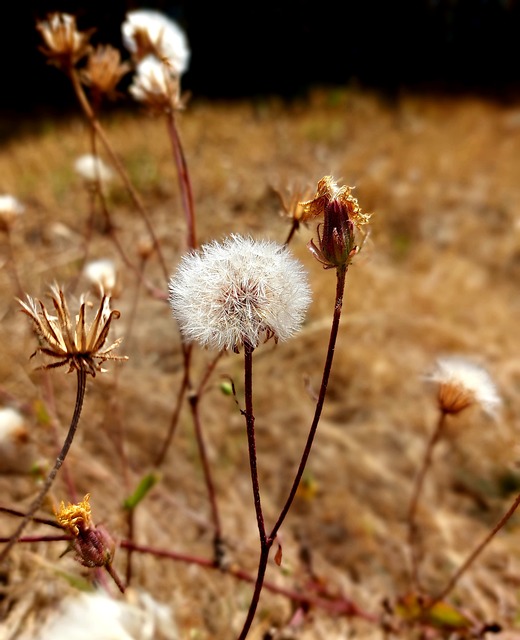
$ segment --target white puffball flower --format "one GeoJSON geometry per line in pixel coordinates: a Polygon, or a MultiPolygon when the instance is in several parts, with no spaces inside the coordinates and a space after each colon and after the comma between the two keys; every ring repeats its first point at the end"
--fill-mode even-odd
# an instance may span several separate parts
{"type": "Polygon", "coordinates": [[[461,356],[445,356],[437,359],[434,371],[426,378],[438,386],[438,400],[440,409],[446,413],[455,414],[474,404],[480,405],[483,410],[490,415],[494,415],[501,404],[501,400],[494,383],[487,371],[482,367],[461,356]]]}
{"type": "Polygon", "coordinates": [[[24,417],[16,410],[10,407],[4,407],[0,409],[0,469],[4,472],[29,472],[33,459],[33,448],[29,441],[29,436],[24,417]]]}
{"type": "Polygon", "coordinates": [[[21,640],[74,640],[154,640],[159,637],[169,640],[178,640],[179,636],[170,608],[154,600],[149,594],[142,592],[128,594],[126,600],[111,598],[107,593],[100,591],[78,593],[62,600],[58,606],[54,607],[49,617],[37,631],[33,629],[30,636],[22,636],[21,640]]]}
{"type": "Polygon", "coordinates": [[[25,209],[24,205],[15,197],[9,194],[0,194],[0,230],[8,231],[13,223],[20,215],[24,213],[25,209]]]}
{"type": "Polygon", "coordinates": [[[88,262],[84,268],[84,274],[91,283],[98,287],[101,294],[107,294],[112,295],[116,286],[117,280],[117,270],[113,261],[107,258],[103,258],[88,262]]]}
{"type": "Polygon", "coordinates": [[[74,163],[74,168],[77,174],[88,184],[95,184],[100,183],[105,184],[111,181],[114,176],[113,172],[109,166],[98,156],[91,154],[84,154],[77,158],[74,163]]]}
{"type": "Polygon", "coordinates": [[[172,73],[178,76],[182,75],[188,68],[190,57],[190,50],[185,33],[177,23],[159,11],[144,9],[127,12],[126,18],[122,25],[122,36],[125,47],[139,60],[149,54],[153,54],[167,65],[172,73]]]}
{"type": "Polygon", "coordinates": [[[187,342],[199,342],[202,346],[222,350],[237,350],[245,344],[255,349],[261,341],[272,337],[277,341],[283,341],[291,337],[300,328],[311,299],[311,295],[306,272],[302,264],[292,256],[286,246],[268,240],[260,241],[232,234],[221,243],[215,241],[185,255],[176,272],[169,281],[169,301],[183,338],[187,342]]]}
{"type": "Polygon", "coordinates": [[[129,88],[130,92],[137,101],[152,104],[169,104],[170,96],[174,95],[177,89],[177,85],[173,80],[164,64],[157,58],[152,55],[147,56],[137,64],[132,83],[129,88]]]}

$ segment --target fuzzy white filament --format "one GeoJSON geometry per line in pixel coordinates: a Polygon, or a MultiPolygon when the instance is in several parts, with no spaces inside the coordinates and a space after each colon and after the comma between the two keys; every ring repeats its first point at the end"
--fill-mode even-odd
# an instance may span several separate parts
{"type": "Polygon", "coordinates": [[[185,33],[178,24],[159,11],[144,9],[128,12],[122,27],[122,36],[125,47],[139,60],[150,53],[163,61],[175,75],[180,76],[187,70],[190,57],[190,51],[185,33]]]}
{"type": "Polygon", "coordinates": [[[257,241],[250,238],[233,235],[221,243],[215,242],[205,245],[198,251],[189,253],[183,257],[177,271],[169,281],[169,301],[184,340],[188,342],[199,342],[202,346],[222,350],[237,350],[245,344],[255,348],[263,341],[272,338],[282,341],[288,339],[300,328],[311,299],[311,295],[304,266],[284,246],[272,241],[257,241]]]}
{"type": "Polygon", "coordinates": [[[450,356],[437,358],[435,370],[427,377],[430,381],[438,385],[438,397],[442,409],[450,413],[457,413],[472,404],[479,404],[485,412],[491,415],[495,414],[501,403],[495,384],[485,369],[461,356],[450,356]]]}

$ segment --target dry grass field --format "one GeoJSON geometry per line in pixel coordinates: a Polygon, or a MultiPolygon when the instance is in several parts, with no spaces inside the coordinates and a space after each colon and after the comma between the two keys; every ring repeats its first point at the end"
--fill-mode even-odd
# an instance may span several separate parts
{"type": "MultiPolygon", "coordinates": [[[[520,414],[520,182],[520,106],[470,97],[402,96],[391,102],[373,93],[339,88],[312,90],[306,99],[211,103],[193,98],[178,120],[193,187],[199,244],[234,233],[284,241],[289,229],[276,193],[298,188],[312,194],[325,174],[353,187],[363,211],[373,213],[370,236],[348,272],[343,317],[324,411],[300,493],[279,535],[284,549],[281,567],[270,561],[267,582],[302,594],[321,593],[333,603],[342,595],[375,619],[344,615],[316,605],[303,612],[292,598],[264,589],[250,637],[254,639],[465,638],[486,624],[496,623],[503,631],[489,637],[520,638],[520,523],[514,515],[446,599],[476,622],[470,631],[407,624],[395,605],[410,589],[406,515],[415,477],[437,417],[436,395],[423,379],[440,355],[461,354],[485,366],[495,381],[504,405],[495,421],[475,407],[449,419],[446,433],[436,448],[417,517],[423,547],[419,573],[427,593],[436,594],[512,503],[520,489],[518,433],[520,414]]],[[[152,467],[170,423],[182,374],[181,344],[168,304],[146,292],[116,251],[97,209],[87,259],[112,258],[119,271],[114,307],[121,311],[112,335],[125,337],[119,351],[130,360],[106,365],[108,372],[89,380],[82,418],[69,455],[40,514],[52,519],[53,506],[91,494],[93,517],[120,540],[129,535],[122,503],[152,467]]],[[[89,128],[80,117],[40,122],[7,138],[0,151],[0,189],[19,198],[26,208],[9,235],[22,291],[46,301],[49,284],[60,282],[73,300],[91,287],[82,273],[91,197],[72,167],[77,156],[90,151],[89,128]]],[[[308,270],[314,298],[302,332],[283,344],[266,343],[255,351],[255,399],[259,471],[266,520],[273,521],[285,499],[310,426],[327,346],[335,288],[335,272],[323,269],[306,248],[316,228],[301,226],[290,246],[308,270]]],[[[30,358],[37,345],[27,317],[20,313],[5,232],[0,237],[0,402],[23,412],[27,430],[11,467],[0,468],[0,505],[23,510],[37,491],[39,478],[52,463],[66,432],[74,405],[76,377],[65,370],[35,371],[41,357],[30,358]]],[[[234,398],[221,392],[221,381],[232,378],[241,404],[243,358],[229,353],[219,359],[202,400],[201,413],[216,490],[229,566],[255,574],[258,557],[258,536],[251,492],[244,421],[234,398]]],[[[143,591],[169,607],[178,632],[157,628],[134,638],[229,639],[239,635],[251,595],[251,584],[218,570],[135,552],[129,600],[143,591]]],[[[207,496],[189,412],[185,408],[158,482],[135,511],[135,542],[211,560],[213,533],[207,496]]],[[[185,225],[165,122],[136,109],[109,115],[102,123],[148,209],[169,270],[173,272],[185,247],[185,225]]],[[[51,612],[93,574],[63,553],[66,542],[18,543],[1,575],[1,638],[38,639],[51,612]]],[[[134,263],[151,239],[120,180],[109,187],[108,202],[119,241],[134,263]]],[[[155,255],[146,260],[145,275],[161,292],[168,286],[155,255]]],[[[194,376],[197,380],[214,354],[195,349],[194,376]]],[[[8,536],[18,523],[15,517],[0,513],[0,535],[8,536]]],[[[118,549],[113,566],[125,575],[126,551],[118,549]]],[[[31,525],[25,535],[57,533],[43,525],[31,525]]],[[[109,593],[121,600],[114,583],[104,580],[109,593]]]]}

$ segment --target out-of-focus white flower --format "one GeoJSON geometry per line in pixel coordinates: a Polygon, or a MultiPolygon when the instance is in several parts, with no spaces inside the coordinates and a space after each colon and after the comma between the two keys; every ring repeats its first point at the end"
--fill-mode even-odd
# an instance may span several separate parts
{"type": "Polygon", "coordinates": [[[74,163],[75,170],[78,175],[89,184],[96,184],[100,183],[105,184],[109,182],[113,179],[114,175],[109,166],[105,164],[101,158],[92,154],[84,154],[76,159],[74,163]]]}
{"type": "Polygon", "coordinates": [[[173,75],[180,76],[187,70],[190,57],[190,51],[185,33],[178,24],[159,11],[144,9],[127,12],[126,18],[122,25],[122,36],[124,45],[134,56],[138,62],[148,55],[152,54],[165,63],[173,75]]]}
{"type": "Polygon", "coordinates": [[[18,199],[11,195],[7,194],[0,195],[0,230],[8,231],[16,219],[25,211],[25,207],[18,199]]]}
{"type": "Polygon", "coordinates": [[[105,293],[113,296],[117,281],[117,271],[114,262],[109,259],[100,259],[91,261],[84,266],[84,273],[88,280],[97,287],[101,294],[105,293]]]}
{"type": "Polygon", "coordinates": [[[65,599],[52,612],[46,622],[36,631],[32,631],[31,635],[23,636],[20,640],[153,640],[160,638],[166,640],[178,640],[179,636],[170,608],[154,600],[149,594],[134,592],[128,594],[125,600],[117,600],[100,591],[89,593],[83,592],[65,599]]]}
{"type": "Polygon", "coordinates": [[[311,299],[307,276],[302,264],[292,256],[286,247],[272,241],[260,241],[233,235],[222,243],[214,242],[184,256],[176,272],[169,281],[169,301],[185,342],[197,341],[203,346],[222,350],[231,349],[237,351],[245,344],[256,348],[261,341],[273,337],[276,341],[289,339],[300,327],[311,299]]]}
{"type": "Polygon", "coordinates": [[[463,357],[456,356],[437,358],[435,370],[426,378],[438,386],[437,395],[440,409],[446,413],[455,414],[474,404],[480,405],[485,412],[491,415],[495,414],[501,403],[495,384],[485,369],[463,357]]]}
{"type": "Polygon", "coordinates": [[[178,82],[176,78],[172,77],[165,65],[159,59],[152,55],[148,55],[137,64],[136,71],[132,83],[129,88],[130,92],[136,100],[159,108],[164,107],[169,107],[172,103],[172,99],[178,94],[178,82]]]}
{"type": "Polygon", "coordinates": [[[29,436],[24,417],[15,409],[8,407],[0,408],[0,471],[5,472],[28,472],[33,461],[33,448],[29,440],[29,436]]]}

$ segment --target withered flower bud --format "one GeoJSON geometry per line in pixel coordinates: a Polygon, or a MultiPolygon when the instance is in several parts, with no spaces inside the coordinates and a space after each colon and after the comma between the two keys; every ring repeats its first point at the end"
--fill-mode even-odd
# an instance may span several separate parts
{"type": "Polygon", "coordinates": [[[318,261],[322,263],[325,268],[346,268],[360,249],[356,239],[356,231],[370,220],[370,214],[363,214],[356,198],[352,197],[352,188],[348,186],[338,187],[332,176],[326,176],[318,182],[317,191],[313,199],[302,204],[304,210],[302,221],[306,222],[319,216],[323,216],[323,223],[318,224],[318,246],[311,240],[309,248],[318,261]]]}
{"type": "Polygon", "coordinates": [[[53,13],[48,16],[46,20],[39,21],[36,27],[41,34],[45,44],[41,49],[43,53],[47,56],[49,63],[53,64],[65,70],[71,68],[82,58],[88,53],[91,48],[89,40],[94,30],[93,29],[83,32],[78,31],[75,16],[65,13],[53,13]]]}
{"type": "Polygon", "coordinates": [[[58,523],[72,538],[69,548],[75,551],[75,559],[83,565],[90,568],[97,567],[104,567],[111,564],[115,550],[115,542],[103,525],[94,526],[91,517],[91,508],[89,502],[90,494],[87,494],[82,502],[66,506],[62,501],[59,509],[56,513],[58,523]]]}
{"type": "Polygon", "coordinates": [[[82,70],[81,75],[82,82],[86,85],[90,87],[93,92],[99,95],[106,95],[109,99],[113,99],[118,96],[116,88],[122,77],[131,70],[131,65],[127,62],[121,63],[121,56],[120,51],[109,45],[99,45],[88,57],[85,69],[82,70]]]}

